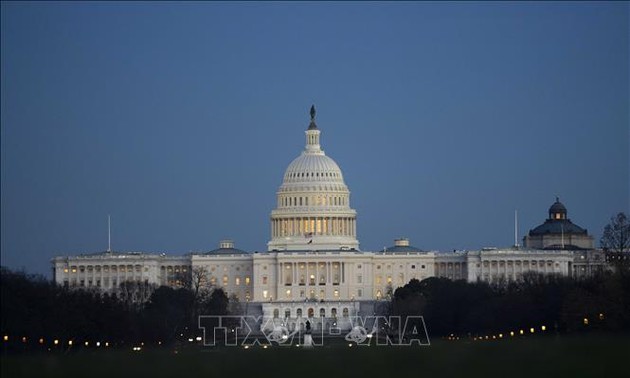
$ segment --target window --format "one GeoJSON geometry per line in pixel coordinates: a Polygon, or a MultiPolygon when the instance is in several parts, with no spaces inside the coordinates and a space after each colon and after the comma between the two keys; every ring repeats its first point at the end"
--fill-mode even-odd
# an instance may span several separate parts
{"type": "Polygon", "coordinates": [[[326,309],[322,308],[320,310],[320,317],[325,317],[325,310],[326,309]]]}
{"type": "Polygon", "coordinates": [[[278,309],[274,309],[273,312],[273,318],[276,319],[279,317],[279,311],[278,309]]]}
{"type": "Polygon", "coordinates": [[[340,290],[336,289],[334,291],[334,297],[338,298],[339,296],[339,291],[340,290]]]}
{"type": "Polygon", "coordinates": [[[302,309],[300,308],[298,308],[296,312],[296,316],[299,318],[302,317],[302,309]]]}
{"type": "Polygon", "coordinates": [[[224,275],[223,278],[223,285],[226,286],[228,285],[229,279],[227,275],[224,275]]]}
{"type": "Polygon", "coordinates": [[[238,286],[240,285],[240,277],[235,277],[235,285],[238,286]]]}
{"type": "Polygon", "coordinates": [[[358,275],[357,278],[357,283],[361,284],[362,282],[362,275],[358,275]]]}
{"type": "Polygon", "coordinates": [[[262,279],[262,284],[265,285],[267,284],[267,276],[263,276],[262,279]]]}
{"type": "Polygon", "coordinates": [[[347,307],[346,309],[345,306],[342,311],[342,312],[343,317],[347,317],[349,316],[349,312],[347,307]]]}
{"type": "Polygon", "coordinates": [[[289,318],[291,314],[291,313],[290,309],[286,308],[288,309],[285,309],[285,318],[289,318]]]}
{"type": "Polygon", "coordinates": [[[357,291],[357,295],[358,297],[362,297],[362,289],[358,289],[357,291]]]}
{"type": "Polygon", "coordinates": [[[263,293],[263,298],[265,298],[265,300],[268,296],[268,292],[267,290],[263,290],[262,295],[263,293]]]}
{"type": "Polygon", "coordinates": [[[248,276],[246,277],[245,278],[245,284],[248,285],[250,284],[250,277],[248,276]]]}
{"type": "Polygon", "coordinates": [[[288,289],[286,291],[286,296],[287,298],[291,298],[291,291],[292,290],[288,289]]]}
{"type": "Polygon", "coordinates": [[[421,269],[425,269],[425,265],[421,265],[421,269]]]}
{"type": "Polygon", "coordinates": [[[308,317],[311,318],[314,316],[314,310],[313,308],[309,308],[307,312],[308,317]]]}
{"type": "Polygon", "coordinates": [[[376,284],[379,285],[382,283],[382,278],[379,274],[376,278],[376,284]]]}

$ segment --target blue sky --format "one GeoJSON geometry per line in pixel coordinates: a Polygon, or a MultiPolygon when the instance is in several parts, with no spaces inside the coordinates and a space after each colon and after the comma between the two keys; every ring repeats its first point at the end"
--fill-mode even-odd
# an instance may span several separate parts
{"type": "Polygon", "coordinates": [[[629,210],[629,3],[378,3],[247,2],[243,3],[1,3],[1,241],[2,265],[49,275],[51,256],[101,251],[107,248],[107,214],[111,214],[114,250],[182,253],[214,249],[221,238],[233,238],[240,249],[263,251],[269,238],[269,217],[285,167],[302,151],[310,106],[315,103],[324,151],[339,163],[352,194],[351,204],[358,212],[358,234],[362,250],[381,249],[403,235],[419,248],[447,251],[513,244],[513,210],[519,209],[520,236],[543,221],[557,194],[568,208],[570,218],[598,238],[612,214],[629,210]]]}

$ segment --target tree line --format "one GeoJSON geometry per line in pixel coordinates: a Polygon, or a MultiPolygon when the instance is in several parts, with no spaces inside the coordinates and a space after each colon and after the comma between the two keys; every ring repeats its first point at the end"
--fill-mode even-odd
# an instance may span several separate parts
{"type": "Polygon", "coordinates": [[[583,279],[554,275],[545,275],[532,272],[526,273],[520,281],[491,284],[484,282],[469,283],[464,280],[454,281],[444,278],[429,278],[422,281],[412,280],[406,285],[395,290],[391,303],[390,314],[405,317],[412,315],[423,315],[430,336],[473,336],[524,331],[528,333],[532,327],[540,332],[542,326],[548,332],[579,332],[589,330],[630,331],[630,274],[625,268],[583,279]]]}
{"type": "MultiPolygon", "coordinates": [[[[96,290],[78,290],[63,287],[40,276],[17,272],[2,267],[0,273],[1,315],[0,320],[2,335],[11,341],[18,341],[22,348],[41,344],[48,345],[54,340],[74,340],[76,345],[85,341],[94,342],[99,341],[114,345],[140,344],[141,342],[167,345],[196,336],[198,332],[197,314],[225,315],[235,304],[230,305],[228,298],[222,288],[194,290],[190,287],[174,288],[163,286],[155,288],[131,287],[142,283],[123,283],[117,293],[103,293],[96,290]],[[137,301],[137,292],[149,293],[146,301],[137,301]]],[[[12,344],[5,341],[2,346],[12,344]]]]}

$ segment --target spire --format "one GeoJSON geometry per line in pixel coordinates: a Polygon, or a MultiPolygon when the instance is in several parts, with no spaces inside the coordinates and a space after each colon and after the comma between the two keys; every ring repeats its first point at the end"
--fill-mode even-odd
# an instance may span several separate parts
{"type": "Polygon", "coordinates": [[[311,118],[308,130],[312,130],[317,129],[317,126],[315,122],[315,118],[316,112],[315,107],[313,104],[310,109],[310,116],[311,118]]]}
{"type": "Polygon", "coordinates": [[[307,130],[305,131],[306,135],[306,144],[305,153],[318,154],[323,154],[323,151],[321,150],[319,138],[320,138],[320,131],[317,127],[315,120],[316,110],[313,104],[310,109],[310,118],[311,116],[310,124],[307,130]]]}

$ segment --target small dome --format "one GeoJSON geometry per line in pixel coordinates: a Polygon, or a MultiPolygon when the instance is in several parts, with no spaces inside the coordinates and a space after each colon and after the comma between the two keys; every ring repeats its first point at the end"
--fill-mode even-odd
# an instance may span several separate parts
{"type": "Polygon", "coordinates": [[[233,240],[221,240],[217,249],[216,249],[203,254],[208,255],[228,255],[247,254],[248,252],[235,248],[233,240]]]}
{"type": "Polygon", "coordinates": [[[394,246],[386,247],[382,253],[397,253],[418,252],[426,252],[418,248],[410,245],[409,239],[405,238],[400,238],[394,240],[394,246]]]}
{"type": "Polygon", "coordinates": [[[552,213],[566,213],[567,211],[566,207],[560,202],[559,203],[559,199],[556,199],[556,202],[550,207],[549,212],[552,213]]]}

